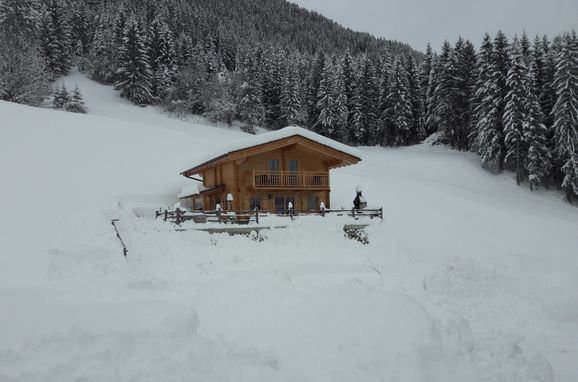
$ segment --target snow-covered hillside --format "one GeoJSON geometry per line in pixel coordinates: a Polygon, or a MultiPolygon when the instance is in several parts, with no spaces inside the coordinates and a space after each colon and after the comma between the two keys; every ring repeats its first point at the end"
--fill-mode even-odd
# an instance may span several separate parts
{"type": "Polygon", "coordinates": [[[384,206],[385,220],[369,226],[369,246],[343,238],[342,227],[347,218],[300,217],[286,229],[266,232],[264,241],[194,232],[176,232],[170,225],[133,214],[134,208],[168,206],[188,181],[177,174],[202,156],[246,135],[238,131],[172,119],[152,108],[139,108],[119,99],[109,87],[97,85],[76,74],[64,80],[70,88],[77,83],[86,98],[89,116],[0,103],[0,307],[0,381],[9,381],[441,381],[578,381],[578,210],[561,201],[556,192],[529,192],[506,175],[496,176],[483,171],[473,155],[423,145],[401,149],[361,148],[364,158],[361,164],[332,172],[332,205],[350,207],[356,185],[361,184],[371,206],[384,206]],[[130,251],[126,261],[109,219],[120,218],[119,229],[130,251]]]}

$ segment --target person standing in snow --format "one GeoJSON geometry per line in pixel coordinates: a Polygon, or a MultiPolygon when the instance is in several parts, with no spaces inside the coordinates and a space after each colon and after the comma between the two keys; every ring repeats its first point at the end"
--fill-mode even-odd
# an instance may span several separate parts
{"type": "Polygon", "coordinates": [[[353,202],[354,208],[355,209],[357,210],[365,208],[367,205],[367,203],[365,199],[362,194],[362,190],[360,186],[357,186],[356,191],[356,196],[353,202]]]}

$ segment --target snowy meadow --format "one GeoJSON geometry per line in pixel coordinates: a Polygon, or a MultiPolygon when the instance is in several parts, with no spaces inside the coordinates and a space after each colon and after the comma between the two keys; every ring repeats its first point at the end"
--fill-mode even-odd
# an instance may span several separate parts
{"type": "Polygon", "coordinates": [[[172,225],[154,219],[153,209],[173,204],[180,189],[189,183],[177,174],[187,166],[225,144],[247,136],[238,130],[172,119],[152,107],[138,108],[119,98],[110,87],[98,85],[76,72],[62,81],[71,89],[77,84],[87,100],[87,116],[0,102],[0,166],[2,171],[0,241],[0,381],[11,381],[350,381],[575,381],[578,377],[578,210],[564,202],[556,191],[533,192],[517,186],[512,174],[496,176],[484,171],[475,155],[423,144],[403,149],[362,148],[362,163],[332,172],[332,206],[349,208],[356,184],[362,185],[371,206],[384,207],[385,221],[372,221],[367,230],[370,242],[367,246],[343,237],[342,227],[351,217],[299,217],[284,229],[265,231],[263,241],[191,231],[179,232],[172,225]],[[116,218],[129,252],[126,260],[110,221],[116,218]]]}

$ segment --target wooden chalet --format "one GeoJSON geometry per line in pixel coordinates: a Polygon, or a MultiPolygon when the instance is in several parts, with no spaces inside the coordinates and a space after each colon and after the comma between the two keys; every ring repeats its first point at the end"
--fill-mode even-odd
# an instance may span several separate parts
{"type": "Polygon", "coordinates": [[[219,203],[223,208],[237,211],[254,210],[286,211],[290,201],[296,211],[318,211],[322,202],[330,209],[330,169],[355,164],[361,160],[357,150],[335,141],[299,127],[287,127],[283,129],[256,136],[237,142],[230,147],[180,174],[199,182],[198,186],[186,187],[180,195],[181,202],[195,209],[214,210],[219,203]]]}

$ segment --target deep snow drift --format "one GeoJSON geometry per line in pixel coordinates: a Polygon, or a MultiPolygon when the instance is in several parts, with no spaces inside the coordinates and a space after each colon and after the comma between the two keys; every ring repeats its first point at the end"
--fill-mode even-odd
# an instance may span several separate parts
{"type": "Polygon", "coordinates": [[[371,206],[384,206],[385,221],[374,221],[368,229],[370,244],[365,246],[342,237],[347,217],[300,217],[286,229],[266,231],[264,241],[198,232],[176,232],[172,226],[133,212],[171,204],[186,180],[177,174],[188,165],[245,135],[236,130],[171,119],[152,108],[138,108],[119,99],[109,87],[97,85],[76,74],[64,80],[70,88],[77,83],[87,100],[88,116],[0,103],[0,212],[0,380],[5,381],[189,381],[576,381],[578,377],[578,210],[562,202],[555,192],[534,192],[518,187],[508,175],[494,176],[481,169],[475,156],[422,145],[403,149],[362,148],[363,163],[332,172],[332,206],[350,206],[356,184],[361,184],[371,206]],[[119,228],[130,251],[126,261],[109,219],[120,218],[119,228]]]}

